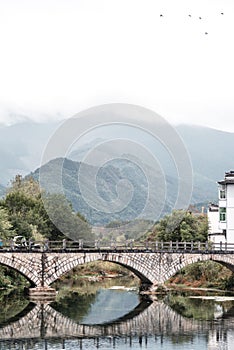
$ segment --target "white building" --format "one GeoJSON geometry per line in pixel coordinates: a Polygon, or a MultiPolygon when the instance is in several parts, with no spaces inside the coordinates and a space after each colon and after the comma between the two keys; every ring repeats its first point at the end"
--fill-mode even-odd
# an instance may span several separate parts
{"type": "Polygon", "coordinates": [[[223,233],[226,237],[226,241],[230,243],[234,243],[234,171],[230,171],[230,172],[225,173],[225,177],[223,181],[218,181],[219,187],[219,227],[222,231],[223,233]]]}
{"type": "Polygon", "coordinates": [[[234,171],[225,172],[225,176],[224,180],[218,182],[219,188],[219,206],[212,204],[208,207],[209,236],[210,240],[215,243],[226,242],[230,243],[234,243],[234,171]]]}
{"type": "Polygon", "coordinates": [[[216,204],[210,204],[207,212],[209,226],[208,231],[208,236],[210,241],[214,243],[221,243],[219,242],[225,243],[226,241],[226,237],[223,233],[222,229],[220,229],[219,224],[219,206],[216,204]]]}

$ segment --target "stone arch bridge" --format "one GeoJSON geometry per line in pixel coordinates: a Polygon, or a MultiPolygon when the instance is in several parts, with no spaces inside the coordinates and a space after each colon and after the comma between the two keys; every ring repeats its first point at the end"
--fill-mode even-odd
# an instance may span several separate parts
{"type": "Polygon", "coordinates": [[[230,246],[216,248],[205,245],[194,246],[193,243],[185,244],[181,248],[176,242],[174,246],[171,241],[168,245],[164,244],[159,247],[159,245],[152,247],[125,247],[125,249],[116,247],[107,249],[98,247],[91,249],[82,248],[73,250],[52,248],[46,251],[41,249],[37,251],[25,249],[9,251],[6,249],[0,251],[0,264],[13,268],[26,277],[31,282],[32,289],[40,291],[48,289],[50,285],[62,276],[77,266],[91,262],[98,261],[106,261],[118,264],[128,269],[140,278],[141,282],[150,286],[156,286],[164,283],[178,271],[187,265],[200,261],[212,260],[226,266],[234,272],[234,250],[230,250],[230,246]]]}

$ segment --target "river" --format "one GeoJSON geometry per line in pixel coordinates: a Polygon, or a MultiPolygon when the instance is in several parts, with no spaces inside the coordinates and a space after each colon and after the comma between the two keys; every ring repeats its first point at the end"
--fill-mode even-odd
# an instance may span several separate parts
{"type": "Polygon", "coordinates": [[[57,349],[90,349],[110,349],[123,350],[127,349],[188,350],[234,350],[234,296],[216,292],[211,294],[172,291],[166,295],[152,298],[145,296],[140,296],[134,281],[121,279],[108,281],[103,283],[79,282],[75,285],[61,287],[55,301],[51,302],[40,301],[34,302],[27,299],[21,291],[0,291],[0,349],[57,349]]]}

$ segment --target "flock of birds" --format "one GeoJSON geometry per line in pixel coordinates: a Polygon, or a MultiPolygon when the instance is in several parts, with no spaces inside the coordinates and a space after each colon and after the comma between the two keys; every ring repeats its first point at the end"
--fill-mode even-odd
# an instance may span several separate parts
{"type": "MultiPolygon", "coordinates": [[[[202,20],[202,17],[200,16],[197,18],[200,20],[202,20]]],[[[160,17],[164,17],[164,15],[162,14],[160,14],[160,17]]],[[[190,14],[188,14],[188,17],[192,17],[192,15],[190,14]]],[[[224,15],[224,12],[219,13],[222,15],[224,15]]],[[[206,35],[208,35],[208,32],[203,33],[206,35]]]]}

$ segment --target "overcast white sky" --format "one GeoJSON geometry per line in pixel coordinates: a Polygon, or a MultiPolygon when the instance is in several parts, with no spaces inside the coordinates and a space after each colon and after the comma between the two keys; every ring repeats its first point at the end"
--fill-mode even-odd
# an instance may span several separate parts
{"type": "Polygon", "coordinates": [[[82,110],[100,104],[116,102],[138,104],[154,110],[173,124],[188,123],[204,125],[225,130],[234,131],[234,53],[233,45],[234,31],[234,0],[67,0],[0,0],[0,122],[11,123],[16,120],[16,114],[23,114],[35,120],[40,120],[69,117],[82,110]]]}

